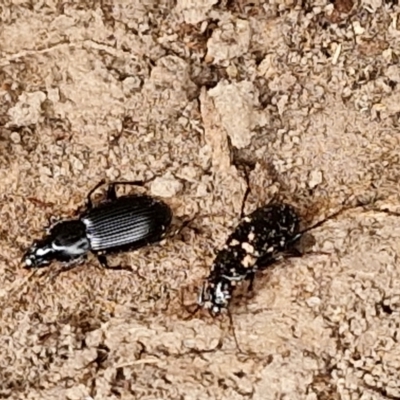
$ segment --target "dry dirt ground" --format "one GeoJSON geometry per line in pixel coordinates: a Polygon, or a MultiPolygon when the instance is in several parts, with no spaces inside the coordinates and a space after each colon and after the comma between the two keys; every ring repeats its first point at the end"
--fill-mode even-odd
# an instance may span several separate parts
{"type": "Polygon", "coordinates": [[[286,399],[400,399],[400,217],[381,211],[387,208],[400,212],[399,180],[400,50],[400,8],[396,1],[368,0],[289,0],[251,1],[183,0],[169,1],[1,0],[0,5],[0,171],[1,220],[0,281],[0,399],[286,399]],[[131,264],[134,273],[98,269],[95,258],[53,279],[57,264],[32,274],[20,267],[22,252],[41,232],[50,216],[73,216],[90,188],[101,179],[145,179],[158,176],[145,190],[166,200],[177,216],[190,217],[200,212],[192,227],[161,244],[111,258],[113,263],[131,264]],[[246,205],[247,212],[272,199],[284,199],[297,207],[307,227],[341,208],[341,203],[361,204],[312,231],[314,243],[303,257],[287,259],[257,278],[253,294],[238,293],[231,310],[241,353],[236,347],[227,317],[213,319],[205,311],[188,318],[187,305],[191,305],[215,255],[238,220],[245,187],[243,168],[249,169],[252,193],[246,205]]]}

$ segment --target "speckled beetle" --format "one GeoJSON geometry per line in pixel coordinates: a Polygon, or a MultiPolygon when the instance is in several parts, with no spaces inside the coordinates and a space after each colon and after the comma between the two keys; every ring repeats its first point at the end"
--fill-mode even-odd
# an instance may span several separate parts
{"type": "MultiPolygon", "coordinates": [[[[104,185],[106,181],[102,181],[91,190],[87,196],[86,211],[76,220],[65,220],[58,222],[47,230],[47,235],[42,239],[33,243],[22,259],[26,268],[36,268],[45,266],[54,261],[59,261],[72,264],[85,258],[89,252],[94,253],[102,266],[108,268],[106,254],[129,250],[133,250],[161,240],[171,224],[172,216],[171,208],[163,202],[147,195],[141,194],[128,195],[117,197],[116,192],[116,185],[138,185],[142,186],[144,182],[139,181],[131,182],[109,182],[106,200],[94,207],[91,198],[93,194],[100,186],[104,185]]],[[[125,268],[112,268],[116,269],[127,269],[125,268]]]]}
{"type": "Polygon", "coordinates": [[[251,291],[254,278],[256,272],[266,269],[279,260],[286,256],[302,256],[297,246],[300,238],[307,232],[320,226],[329,220],[354,207],[346,206],[321,221],[300,231],[300,218],[293,207],[284,203],[269,204],[258,208],[250,214],[243,217],[243,211],[244,203],[249,192],[248,190],[243,201],[242,212],[242,217],[238,225],[230,235],[222,249],[218,252],[211,267],[210,273],[201,288],[197,303],[199,307],[203,307],[210,310],[213,315],[217,315],[228,308],[235,286],[246,280],[250,282],[249,289],[251,291]]]}
{"type": "Polygon", "coordinates": [[[204,284],[198,299],[198,304],[210,309],[213,314],[217,314],[228,307],[235,285],[244,280],[250,280],[251,288],[255,272],[266,268],[278,260],[284,252],[288,251],[300,237],[299,226],[300,220],[294,209],[286,204],[271,204],[260,208],[243,218],[228,239],[223,247],[217,254],[208,277],[204,284]]]}

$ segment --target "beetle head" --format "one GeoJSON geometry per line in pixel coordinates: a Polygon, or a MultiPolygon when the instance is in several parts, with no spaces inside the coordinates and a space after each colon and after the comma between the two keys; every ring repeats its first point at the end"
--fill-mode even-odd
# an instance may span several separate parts
{"type": "Polygon", "coordinates": [[[25,254],[22,260],[26,268],[36,268],[48,265],[54,260],[68,262],[83,256],[90,250],[90,244],[85,232],[85,225],[80,221],[62,221],[54,226],[48,231],[48,235],[41,240],[35,242],[25,254]]]}
{"type": "Polygon", "coordinates": [[[49,236],[39,241],[35,241],[32,245],[24,255],[22,261],[26,269],[40,267],[48,265],[55,257],[55,251],[52,246],[52,238],[49,236]]]}
{"type": "Polygon", "coordinates": [[[211,314],[216,315],[220,314],[223,310],[227,308],[230,302],[232,289],[229,281],[222,280],[215,283],[210,282],[206,281],[203,285],[200,293],[198,299],[198,304],[203,307],[209,309],[211,314]]]}

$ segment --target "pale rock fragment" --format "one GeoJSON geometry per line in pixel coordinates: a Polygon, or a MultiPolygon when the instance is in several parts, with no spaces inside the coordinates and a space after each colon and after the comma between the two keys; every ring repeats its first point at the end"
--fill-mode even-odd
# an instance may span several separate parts
{"type": "Polygon", "coordinates": [[[10,138],[13,143],[17,144],[21,142],[21,136],[18,132],[15,131],[11,132],[10,137],[10,138]]]}
{"type": "Polygon", "coordinates": [[[362,0],[362,4],[366,9],[372,13],[375,13],[378,9],[378,8],[382,7],[382,0],[362,0]]]}
{"type": "Polygon", "coordinates": [[[312,307],[316,307],[320,305],[321,303],[321,299],[318,297],[314,296],[309,298],[306,300],[307,305],[312,308],[312,307]]]}
{"type": "Polygon", "coordinates": [[[207,18],[207,14],[214,4],[215,5],[219,0],[178,0],[176,5],[175,10],[178,14],[182,14],[184,19],[187,24],[197,24],[203,21],[207,18]]]}
{"type": "Polygon", "coordinates": [[[66,399],[71,400],[76,400],[87,399],[88,397],[88,389],[82,384],[78,384],[77,386],[73,386],[67,389],[66,392],[66,399]]]}
{"type": "Polygon", "coordinates": [[[171,175],[166,175],[162,177],[158,177],[152,182],[151,187],[151,194],[154,196],[166,197],[166,198],[170,197],[174,197],[176,195],[182,190],[183,186],[181,182],[176,179],[171,175]]]}
{"type": "Polygon", "coordinates": [[[40,91],[29,93],[22,93],[19,97],[18,101],[15,106],[11,108],[8,112],[10,118],[10,122],[6,126],[14,126],[21,127],[25,126],[34,125],[41,121],[42,108],[41,110],[42,103],[46,100],[46,94],[40,91]]]}
{"type": "Polygon", "coordinates": [[[249,145],[254,134],[253,130],[257,122],[253,110],[253,105],[256,101],[254,98],[254,89],[253,84],[247,81],[243,81],[239,83],[229,83],[225,81],[221,81],[217,86],[208,92],[210,96],[214,101],[215,107],[219,114],[223,126],[231,140],[233,146],[237,148],[243,148],[249,145]]]}
{"type": "Polygon", "coordinates": [[[212,98],[205,88],[203,88],[200,95],[201,114],[204,126],[204,134],[206,145],[200,151],[200,159],[202,159],[204,165],[208,164],[209,156],[212,166],[216,169],[222,171],[229,169],[230,165],[230,160],[229,149],[226,131],[221,127],[221,118],[219,116],[212,98]]]}
{"type": "Polygon", "coordinates": [[[361,25],[359,21],[355,21],[354,23],[353,21],[353,28],[356,35],[362,35],[365,31],[365,30],[361,25]]]}
{"type": "Polygon", "coordinates": [[[229,22],[221,24],[221,26],[213,32],[212,36],[208,41],[207,46],[208,50],[207,55],[207,60],[212,60],[215,64],[227,62],[232,59],[243,55],[247,53],[249,48],[251,36],[251,31],[249,21],[238,19],[234,22],[229,22]]]}
{"type": "Polygon", "coordinates": [[[400,81],[400,67],[396,64],[397,65],[392,65],[387,67],[387,68],[384,72],[385,76],[389,78],[391,80],[397,83],[399,83],[400,81]]]}
{"type": "Polygon", "coordinates": [[[315,188],[317,186],[322,183],[323,179],[323,176],[322,171],[318,170],[312,170],[309,175],[309,179],[308,184],[311,189],[315,188]]]}

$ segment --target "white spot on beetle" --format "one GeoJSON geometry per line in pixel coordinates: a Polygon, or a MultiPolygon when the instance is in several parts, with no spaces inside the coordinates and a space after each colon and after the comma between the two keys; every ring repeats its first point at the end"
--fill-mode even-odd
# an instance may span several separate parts
{"type": "Polygon", "coordinates": [[[69,255],[73,256],[77,256],[85,254],[90,248],[89,242],[87,238],[85,237],[72,244],[68,246],[60,246],[53,242],[52,245],[52,250],[63,252],[68,254],[69,255]]]}
{"type": "Polygon", "coordinates": [[[255,264],[257,260],[257,258],[252,256],[253,255],[247,254],[243,259],[241,263],[245,268],[253,267],[255,264]]]}
{"type": "Polygon", "coordinates": [[[244,242],[244,244],[243,242],[241,246],[246,252],[246,253],[250,254],[254,254],[255,249],[254,248],[252,245],[246,242],[244,242]]]}
{"type": "Polygon", "coordinates": [[[91,227],[92,229],[93,223],[89,218],[82,218],[81,220],[85,226],[87,231],[89,231],[91,227]]]}
{"type": "MultiPolygon", "coordinates": [[[[245,280],[245,275],[231,276],[226,275],[222,275],[223,278],[228,280],[232,282],[234,281],[238,281],[238,282],[243,280],[244,278],[245,280]]],[[[231,270],[230,272],[235,272],[235,270],[231,270]]]]}
{"type": "Polygon", "coordinates": [[[229,295],[229,294],[225,292],[222,288],[222,282],[220,282],[216,285],[215,290],[215,303],[219,305],[226,305],[230,296],[229,295]]]}
{"type": "Polygon", "coordinates": [[[240,243],[238,240],[234,239],[233,238],[229,244],[229,246],[233,246],[231,247],[239,245],[240,243]]]}
{"type": "Polygon", "coordinates": [[[41,257],[46,255],[49,253],[50,253],[54,252],[54,248],[48,247],[44,247],[46,248],[38,248],[35,253],[37,254],[35,255],[41,257]]]}

